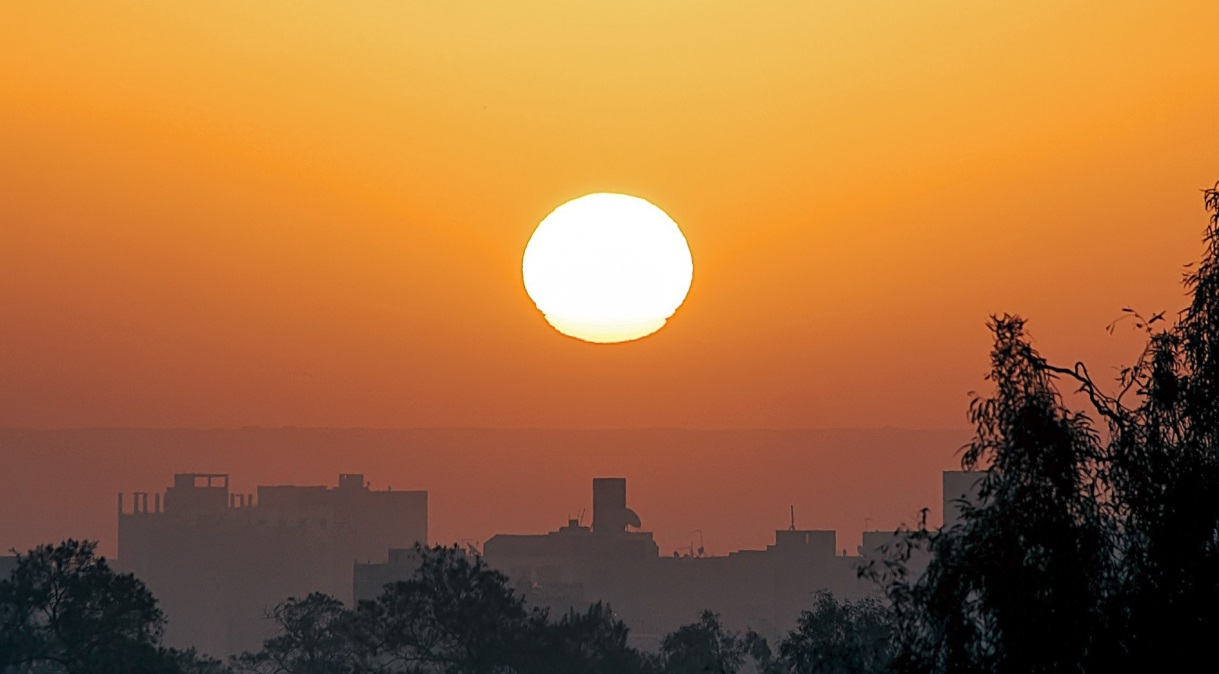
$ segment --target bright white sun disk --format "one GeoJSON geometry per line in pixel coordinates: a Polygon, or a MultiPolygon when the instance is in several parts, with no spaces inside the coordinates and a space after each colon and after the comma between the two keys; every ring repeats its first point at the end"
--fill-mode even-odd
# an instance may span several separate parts
{"type": "Polygon", "coordinates": [[[692,282],[693,266],[689,248],[678,226],[665,212],[645,200],[621,194],[595,193],[567,202],[550,213],[538,226],[524,251],[523,272],[525,289],[550,324],[561,333],[587,341],[605,343],[635,340],[659,330],[683,302],[692,282]]]}

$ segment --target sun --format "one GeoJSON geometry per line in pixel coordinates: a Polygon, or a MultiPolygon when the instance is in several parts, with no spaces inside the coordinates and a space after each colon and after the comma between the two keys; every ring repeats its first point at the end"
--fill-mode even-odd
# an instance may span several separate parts
{"type": "Polygon", "coordinates": [[[593,343],[616,343],[638,339],[660,330],[686,298],[692,281],[693,263],[688,245],[679,227],[664,211],[641,198],[621,194],[597,193],[580,197],[558,207],[540,222],[525,248],[522,267],[525,289],[551,326],[563,334],[593,343]]]}

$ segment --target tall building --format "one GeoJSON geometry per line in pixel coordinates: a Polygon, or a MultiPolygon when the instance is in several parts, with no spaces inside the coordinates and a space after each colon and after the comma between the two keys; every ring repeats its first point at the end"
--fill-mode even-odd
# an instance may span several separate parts
{"type": "Polygon", "coordinates": [[[273,630],[265,614],[282,600],[320,591],[351,603],[353,562],[385,560],[389,548],[407,548],[418,542],[427,544],[427,491],[375,491],[368,488],[361,474],[340,474],[337,486],[259,486],[256,495],[232,493],[227,474],[178,473],[163,495],[136,492],[126,508],[123,494],[119,495],[118,563],[120,569],[135,573],[154,593],[167,617],[166,643],[181,647],[194,646],[216,657],[256,649],[273,630]]]}

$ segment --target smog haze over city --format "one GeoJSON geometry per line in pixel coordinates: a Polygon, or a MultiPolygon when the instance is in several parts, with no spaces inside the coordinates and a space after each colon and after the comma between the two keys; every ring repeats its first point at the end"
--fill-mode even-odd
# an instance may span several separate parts
{"type": "Polygon", "coordinates": [[[1219,219],[1219,90],[1214,85],[1219,6],[1212,2],[714,2],[267,2],[152,3],[88,1],[7,6],[0,29],[0,674],[127,672],[247,674],[738,674],[1171,671],[1204,656],[1219,619],[1219,219]]]}

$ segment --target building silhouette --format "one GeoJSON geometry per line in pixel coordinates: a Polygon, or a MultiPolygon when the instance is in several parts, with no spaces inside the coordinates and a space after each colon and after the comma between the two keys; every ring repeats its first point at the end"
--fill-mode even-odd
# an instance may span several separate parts
{"type": "MultiPolygon", "coordinates": [[[[158,598],[168,620],[166,643],[221,656],[258,648],[274,629],[265,613],[288,597],[323,591],[349,604],[377,597],[386,584],[411,578],[420,563],[413,545],[427,543],[428,507],[425,491],[372,491],[359,474],[340,474],[337,486],[259,486],[255,494],[232,493],[227,474],[183,473],[161,494],[119,495],[119,569],[136,573],[158,598]]],[[[797,529],[794,516],[788,528],[776,530],[773,543],[760,550],[742,550],[719,556],[705,556],[702,549],[662,556],[651,532],[642,529],[641,518],[628,507],[626,479],[602,476],[593,480],[591,525],[577,520],[543,534],[496,534],[479,550],[467,547],[509,578],[510,584],[532,604],[561,613],[604,600],[630,628],[634,646],[653,649],[664,635],[696,619],[701,610],[715,610],[732,629],[752,628],[775,639],[791,628],[821,590],[849,600],[880,592],[871,581],[859,577],[860,564],[879,559],[904,541],[896,531],[865,531],[856,555],[838,549],[835,530],[797,529]]],[[[944,525],[951,526],[960,520],[960,499],[976,502],[982,472],[946,471],[943,476],[944,525]]],[[[917,549],[908,566],[917,574],[927,560],[917,549]]]]}
{"type": "Polygon", "coordinates": [[[361,474],[340,474],[337,486],[258,486],[256,495],[231,492],[228,474],[178,473],[163,494],[133,493],[129,505],[118,495],[118,568],[135,573],[154,593],[167,617],[166,642],[172,646],[196,648],[218,657],[258,648],[274,629],[265,616],[273,606],[291,596],[302,597],[310,592],[321,591],[350,603],[352,599],[352,564],[358,560],[386,560],[387,550],[427,542],[428,511],[426,491],[370,490],[361,474]]]}
{"type": "Polygon", "coordinates": [[[572,520],[556,531],[538,535],[496,535],[487,541],[482,554],[489,565],[505,573],[530,601],[555,611],[581,610],[594,601],[607,601],[632,630],[632,637],[639,646],[655,647],[663,635],[695,619],[704,608],[720,613],[729,625],[778,632],[794,624],[800,612],[810,606],[813,592],[826,588],[842,596],[856,597],[867,591],[856,579],[854,559],[837,555],[835,531],[791,528],[775,531],[775,543],[762,550],[740,550],[724,556],[705,556],[699,551],[685,555],[661,556],[651,532],[640,531],[640,518],[627,507],[625,478],[598,478],[593,481],[593,515],[591,528],[572,520]]]}
{"type": "MultiPolygon", "coordinates": [[[[582,610],[595,601],[605,601],[630,628],[634,646],[655,649],[662,636],[696,619],[701,610],[718,611],[728,626],[738,629],[748,627],[776,637],[792,627],[801,613],[812,605],[816,591],[827,590],[841,598],[856,599],[878,590],[857,575],[861,557],[838,552],[835,531],[799,529],[794,525],[775,531],[775,542],[761,550],[741,550],[722,556],[706,556],[692,549],[690,554],[661,555],[651,532],[641,530],[641,520],[628,506],[624,478],[596,478],[593,482],[593,511],[591,527],[571,518],[555,531],[539,534],[498,534],[486,541],[481,554],[489,566],[504,573],[530,603],[560,614],[572,609],[582,610]]],[[[408,579],[418,566],[411,550],[393,550],[387,563],[355,565],[353,594],[357,600],[374,600],[386,583],[408,579]]],[[[894,532],[872,532],[881,537],[894,538],[894,532]]]]}

